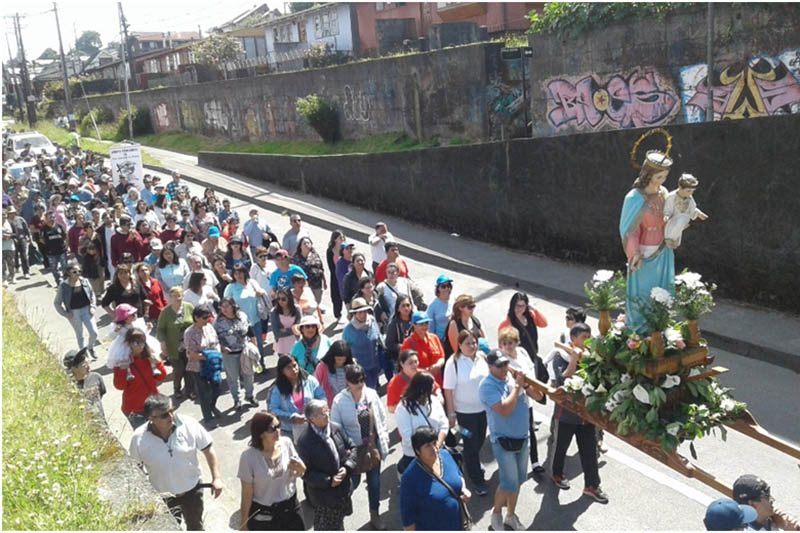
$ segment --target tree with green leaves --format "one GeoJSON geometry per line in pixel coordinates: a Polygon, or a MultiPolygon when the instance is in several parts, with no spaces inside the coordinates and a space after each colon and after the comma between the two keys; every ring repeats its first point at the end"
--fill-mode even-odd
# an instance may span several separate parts
{"type": "Polygon", "coordinates": [[[91,56],[95,55],[102,47],[102,41],[99,32],[88,30],[82,33],[76,40],[76,49],[81,53],[91,56]]]}
{"type": "Polygon", "coordinates": [[[227,80],[227,72],[222,64],[226,62],[235,60],[240,58],[243,51],[241,44],[236,38],[226,35],[211,35],[205,39],[196,43],[192,46],[192,50],[198,63],[218,68],[222,68],[224,76],[227,80]]]}
{"type": "Polygon", "coordinates": [[[47,48],[37,59],[42,60],[52,60],[57,59],[59,58],[59,54],[55,50],[51,48],[47,48]]]}
{"type": "Polygon", "coordinates": [[[312,2],[289,2],[289,9],[290,13],[296,13],[300,11],[306,10],[318,5],[318,3],[312,2]]]}

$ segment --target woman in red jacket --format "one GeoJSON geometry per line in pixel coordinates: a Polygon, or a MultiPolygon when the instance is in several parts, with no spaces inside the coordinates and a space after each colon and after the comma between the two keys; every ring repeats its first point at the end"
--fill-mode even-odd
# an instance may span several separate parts
{"type": "Polygon", "coordinates": [[[167,304],[165,296],[158,280],[151,276],[150,267],[145,263],[140,263],[135,268],[139,284],[145,296],[145,301],[147,310],[147,315],[152,322],[157,322],[161,312],[167,304]]]}
{"type": "Polygon", "coordinates": [[[144,414],[144,402],[147,397],[158,392],[158,383],[163,381],[167,373],[163,363],[150,349],[147,344],[145,332],[135,327],[127,332],[124,343],[129,347],[131,360],[130,368],[133,378],[128,379],[128,373],[124,368],[118,367],[114,368],[113,382],[115,387],[122,391],[122,411],[128,419],[134,429],[147,422],[147,418],[144,414]],[[151,360],[155,360],[155,367],[160,371],[160,375],[155,375],[151,366],[151,360]]]}

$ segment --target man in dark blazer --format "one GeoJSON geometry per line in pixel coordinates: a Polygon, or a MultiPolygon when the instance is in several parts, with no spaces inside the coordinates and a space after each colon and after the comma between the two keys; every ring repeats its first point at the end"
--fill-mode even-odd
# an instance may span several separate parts
{"type": "Polygon", "coordinates": [[[307,469],[303,477],[309,500],[314,507],[314,530],[344,530],[344,517],[352,514],[351,487],[351,475],[356,466],[355,459],[355,445],[340,426],[329,420],[329,408],[325,400],[310,400],[305,405],[304,410],[308,425],[297,441],[297,450],[307,469]]]}

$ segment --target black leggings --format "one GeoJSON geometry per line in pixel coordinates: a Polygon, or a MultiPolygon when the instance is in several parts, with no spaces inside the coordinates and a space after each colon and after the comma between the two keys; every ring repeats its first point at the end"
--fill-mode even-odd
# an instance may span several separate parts
{"type": "Polygon", "coordinates": [[[296,494],[289,499],[275,504],[269,507],[264,506],[254,501],[251,502],[250,513],[247,524],[249,530],[284,531],[302,531],[306,530],[302,515],[301,509],[296,494]],[[271,517],[271,520],[265,520],[266,517],[271,517]]]}

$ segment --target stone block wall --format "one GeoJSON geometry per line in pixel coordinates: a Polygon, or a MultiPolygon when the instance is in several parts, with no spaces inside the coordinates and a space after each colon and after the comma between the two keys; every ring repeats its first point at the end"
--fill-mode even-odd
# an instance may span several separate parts
{"type": "MultiPolygon", "coordinates": [[[[630,129],[394,153],[308,157],[278,156],[258,154],[200,153],[199,163],[402,217],[478,239],[578,262],[624,270],[625,259],[617,229],[622,200],[637,175],[629,161],[629,151],[644,129],[630,129]]],[[[674,190],[681,172],[690,172],[701,181],[695,196],[699,207],[711,217],[707,222],[695,222],[684,234],[682,246],[676,251],[676,269],[688,268],[719,284],[721,295],[799,312],[800,212],[796,205],[800,183],[800,115],[670,126],[675,164],[665,186],[674,190]]],[[[641,151],[660,145],[654,137],[642,143],[641,151]]]]}

